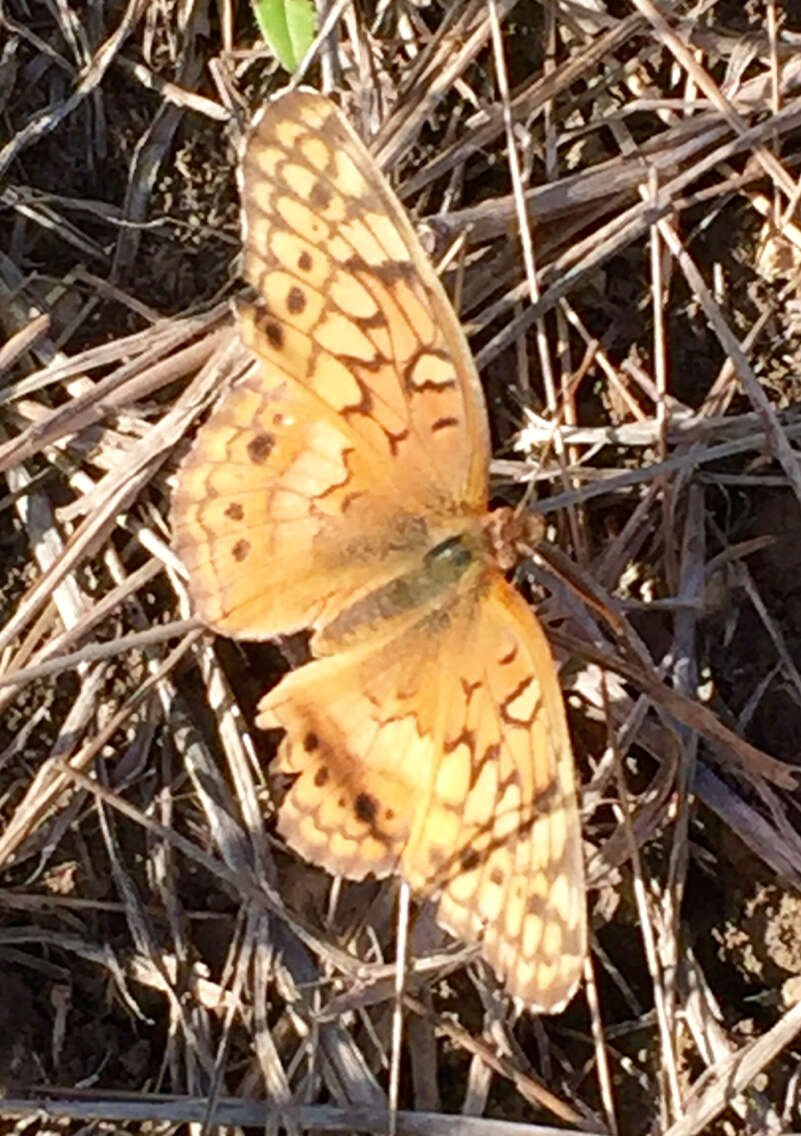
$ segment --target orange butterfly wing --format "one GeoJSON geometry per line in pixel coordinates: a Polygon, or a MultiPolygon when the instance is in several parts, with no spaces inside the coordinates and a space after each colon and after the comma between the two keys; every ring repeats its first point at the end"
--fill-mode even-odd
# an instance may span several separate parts
{"type": "Polygon", "coordinates": [[[439,921],[481,949],[514,995],[537,1009],[556,1010],[574,991],[586,946],[581,847],[569,737],[553,659],[538,622],[495,565],[486,534],[488,431],[480,384],[463,333],[403,211],[364,147],[330,101],[302,90],[269,103],[251,135],[242,164],[246,274],[259,298],[240,313],[241,337],[260,362],[210,417],[179,473],[173,509],[176,546],[188,568],[195,605],[208,623],[226,633],[259,639],[310,625],[316,660],[283,679],[261,702],[258,725],[285,728],[277,766],[297,776],[281,807],[278,829],[301,855],[350,879],[399,871],[415,890],[437,900],[439,921]]]}

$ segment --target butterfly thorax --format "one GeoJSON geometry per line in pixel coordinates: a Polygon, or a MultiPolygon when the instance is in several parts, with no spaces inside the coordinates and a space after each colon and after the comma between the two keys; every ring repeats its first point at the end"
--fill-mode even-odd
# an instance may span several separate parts
{"type": "Polygon", "coordinates": [[[424,552],[416,566],[367,593],[347,607],[315,635],[313,647],[315,655],[328,655],[358,642],[367,636],[374,639],[376,634],[396,634],[398,626],[416,618],[437,618],[444,597],[452,597],[454,588],[479,598],[482,591],[482,581],[492,556],[491,544],[484,526],[475,521],[470,526],[439,541],[424,552]]]}

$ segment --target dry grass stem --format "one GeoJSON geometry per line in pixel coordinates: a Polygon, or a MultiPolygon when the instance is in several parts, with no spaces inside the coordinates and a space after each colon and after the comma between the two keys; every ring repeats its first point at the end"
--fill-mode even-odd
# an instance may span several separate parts
{"type": "Polygon", "coordinates": [[[583,989],[560,1016],[537,1019],[508,999],[475,950],[447,938],[427,905],[413,903],[407,941],[398,944],[395,881],[337,882],[288,851],[273,823],[284,784],[270,770],[277,737],[252,728],[258,700],[308,648],[300,636],[275,644],[215,640],[197,621],[170,535],[170,498],[177,466],[219,395],[257,367],[237,336],[239,206],[233,173],[248,117],[289,79],[258,40],[248,4],[0,2],[0,250],[0,1115],[10,1131],[43,1132],[72,1123],[115,1132],[182,1125],[472,1136],[593,1132],[639,1136],[800,1131],[801,825],[797,798],[801,747],[801,68],[799,11],[780,0],[658,2],[318,0],[318,35],[295,80],[333,93],[395,185],[459,310],[481,372],[492,427],[494,496],[543,514],[548,537],[517,570],[517,583],[538,609],[559,660],[580,774],[593,949],[583,989]]]}

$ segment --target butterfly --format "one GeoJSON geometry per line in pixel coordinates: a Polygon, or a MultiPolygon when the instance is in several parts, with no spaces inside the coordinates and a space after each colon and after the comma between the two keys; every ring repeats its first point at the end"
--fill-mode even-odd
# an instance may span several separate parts
{"type": "Polygon", "coordinates": [[[515,522],[510,509],[488,512],[489,429],[480,381],[461,326],[404,210],[360,139],[330,99],[298,89],[268,102],[251,130],[239,169],[243,212],[243,272],[257,299],[239,306],[239,335],[256,362],[203,425],[177,476],[172,515],[175,546],[189,574],[191,597],[205,623],[225,635],[259,640],[310,627],[312,660],[284,678],[259,703],[257,726],[284,730],[275,767],[294,778],[279,810],[278,829],[290,847],[308,860],[350,880],[399,873],[417,895],[434,901],[439,924],[479,949],[515,999],[540,1012],[560,1010],[576,989],[586,949],[584,875],[572,753],[557,671],[544,632],[527,603],[505,578],[506,561],[493,534],[515,522]]]}

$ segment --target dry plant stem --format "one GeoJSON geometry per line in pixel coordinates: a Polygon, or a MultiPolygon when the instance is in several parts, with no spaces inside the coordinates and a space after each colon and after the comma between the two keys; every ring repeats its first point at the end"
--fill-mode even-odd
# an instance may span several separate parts
{"type": "MultiPolygon", "coordinates": [[[[10,618],[0,633],[0,651],[13,643],[28,621],[34,618],[56,588],[69,579],[79,563],[92,552],[105,537],[116,513],[124,508],[139,486],[124,484],[106,500],[104,509],[99,509],[78,527],[68,540],[61,555],[45,569],[18,608],[16,614],[10,618]]],[[[144,467],[140,473],[140,485],[149,478],[155,464],[144,467]]]]}
{"type": "MultiPolygon", "coordinates": [[[[737,1045],[727,1034],[721,1023],[723,1015],[703,972],[691,948],[685,945],[677,975],[679,995],[682,1001],[682,1012],[702,1060],[708,1067],[727,1060],[737,1051],[737,1045]]],[[[728,1107],[757,1131],[781,1131],[775,1113],[762,1093],[752,1087],[729,1101],[728,1107]]]]}
{"type": "Polygon", "coordinates": [[[595,648],[561,632],[553,631],[549,634],[554,642],[574,655],[618,674],[632,682],[654,702],[661,706],[680,722],[704,735],[714,745],[719,760],[730,762],[730,772],[756,778],[762,777],[778,786],[786,789],[795,787],[795,772],[792,767],[771,757],[743,740],[722,724],[716,716],[704,706],[669,688],[650,666],[643,667],[642,659],[634,664],[595,648]]]}
{"type": "MultiPolygon", "coordinates": [[[[45,313],[32,318],[22,327],[7,338],[0,348],[0,376],[14,367],[28,351],[32,350],[39,340],[48,333],[50,326],[50,317],[45,313]]],[[[0,387],[0,395],[3,393],[0,387]]]]}
{"type": "MultiPolygon", "coordinates": [[[[496,79],[502,104],[508,156],[519,236],[529,294],[527,298],[533,305],[537,302],[540,294],[531,233],[526,206],[520,166],[520,160],[514,133],[510,103],[510,97],[499,17],[495,0],[490,0],[489,11],[496,79]]],[[[535,335],[542,379],[544,384],[546,403],[553,425],[552,443],[564,477],[565,450],[560,431],[556,390],[545,326],[542,320],[535,322],[535,335]]],[[[574,539],[574,544],[578,544],[579,527],[571,509],[569,513],[574,539]]]]}
{"type": "MultiPolygon", "coordinates": [[[[757,140],[781,130],[785,131],[796,126],[801,115],[801,100],[797,99],[782,110],[769,124],[761,123],[709,154],[688,171],[660,188],[655,215],[653,206],[641,203],[628,209],[585,241],[576,243],[569,252],[556,259],[543,274],[544,281],[555,280],[543,294],[541,300],[512,321],[476,354],[476,362],[481,370],[559,300],[577,287],[581,279],[591,270],[597,268],[624,246],[638,239],[654,221],[674,211],[676,203],[673,199],[680,189],[732,155],[748,148],[757,140]]],[[[509,292],[503,303],[511,305],[524,295],[525,285],[519,285],[509,292]]]]}
{"type": "MultiPolygon", "coordinates": [[[[659,434],[658,453],[661,460],[667,457],[667,371],[663,301],[664,287],[662,272],[662,247],[659,237],[659,228],[656,224],[650,228],[650,243],[652,310],[654,325],[654,366],[657,398],[656,409],[656,423],[659,434]]],[[[665,551],[664,563],[668,591],[674,594],[677,579],[670,513],[673,496],[671,484],[665,479],[661,485],[662,528],[665,551]]],[[[642,186],[641,192],[654,206],[658,184],[656,171],[651,169],[647,188],[642,186]]]]}
{"type": "Polygon", "coordinates": [[[165,79],[140,62],[129,59],[121,53],[115,60],[115,65],[147,89],[159,93],[164,100],[180,108],[198,113],[211,120],[226,123],[230,121],[231,116],[229,111],[218,103],[179,84],[165,79]]]}
{"type": "MultiPolygon", "coordinates": [[[[654,463],[643,469],[638,469],[601,478],[593,483],[582,486],[581,489],[559,494],[538,503],[537,510],[543,515],[548,515],[576,502],[582,502],[652,481],[666,473],[686,470],[752,450],[758,450],[764,446],[766,435],[762,431],[747,438],[704,447],[696,443],[687,453],[680,453],[659,463],[654,463]]],[[[788,439],[801,436],[801,424],[797,422],[782,428],[788,439]]]]}
{"type": "MultiPolygon", "coordinates": [[[[268,989],[273,970],[271,942],[272,937],[267,926],[268,919],[263,913],[251,912],[249,922],[255,920],[256,924],[244,936],[244,943],[252,942],[255,948],[252,959],[253,976],[254,1024],[256,1052],[268,1099],[273,1100],[280,1105],[287,1105],[292,1103],[292,1090],[272,1035],[268,1019],[270,1004],[268,989]]],[[[287,1136],[299,1136],[300,1130],[295,1124],[289,1124],[287,1136]]],[[[277,1126],[268,1122],[268,1130],[278,1131],[277,1126]]],[[[210,1098],[209,1118],[212,1114],[212,1102],[210,1098]]],[[[243,987],[245,976],[243,972],[240,982],[243,987]]]]}
{"type": "MultiPolygon", "coordinates": [[[[680,726],[678,730],[682,753],[676,788],[676,814],[667,879],[664,891],[663,934],[661,945],[661,961],[665,977],[667,1001],[666,1008],[671,1030],[675,1032],[676,974],[682,947],[680,917],[687,872],[691,797],[695,774],[698,738],[695,733],[680,726]]],[[[682,549],[679,597],[687,600],[703,597],[705,549],[705,499],[701,486],[690,486],[682,549]]],[[[689,697],[695,697],[698,687],[698,667],[696,655],[696,614],[690,606],[676,614],[672,651],[674,687],[689,697]]]]}
{"type": "MultiPolygon", "coordinates": [[[[123,864],[113,826],[110,822],[102,800],[96,799],[100,824],[116,887],[122,896],[129,929],[136,948],[158,969],[163,969],[162,955],[157,943],[157,936],[151,927],[149,918],[141,903],[135,886],[123,864]]],[[[210,1073],[212,1065],[212,1058],[202,1035],[193,1025],[197,1018],[183,1003],[165,972],[164,992],[170,1005],[170,1012],[175,1028],[180,1029],[193,1054],[200,1062],[204,1070],[210,1073]]],[[[179,985],[183,985],[182,974],[178,974],[179,985]]],[[[200,1085],[192,1085],[196,1092],[200,1089],[200,1085]]]]}
{"type": "MultiPolygon", "coordinates": [[[[490,27],[485,0],[468,0],[467,5],[450,8],[453,19],[450,25],[446,19],[420,54],[406,80],[403,99],[384,121],[373,143],[373,153],[382,169],[390,169],[410,147],[428,116],[436,106],[443,94],[466,69],[490,38],[490,27]]],[[[515,7],[516,0],[501,0],[498,13],[502,18],[515,7]]]]}
{"type": "MultiPolygon", "coordinates": [[[[536,303],[539,298],[539,293],[531,230],[526,209],[517,144],[515,139],[510,104],[510,97],[499,18],[495,0],[489,0],[489,12],[496,77],[502,106],[508,158],[513,190],[513,196],[530,303],[536,303]]],[[[548,411],[552,417],[557,413],[557,403],[548,343],[542,321],[536,321],[535,332],[538,352],[548,411]]],[[[554,435],[554,443],[557,454],[560,458],[564,450],[557,425],[554,435]]]]}
{"type": "MultiPolygon", "coordinates": [[[[222,862],[207,854],[174,830],[162,825],[85,775],[74,759],[70,762],[59,760],[61,773],[68,782],[72,782],[126,816],[158,838],[166,841],[190,859],[227,884],[259,908],[277,915],[284,920],[307,946],[324,957],[337,961],[344,973],[353,973],[359,970],[361,964],[354,958],[323,943],[296,918],[289,915],[280,897],[264,884],[254,885],[241,869],[234,871],[222,862]]],[[[149,677],[143,690],[137,694],[137,703],[151,694],[153,686],[175,666],[177,652],[173,652],[158,672],[149,677]]],[[[123,713],[117,715],[110,725],[91,747],[92,758],[120,726],[123,713]]],[[[192,644],[190,639],[180,646],[182,652],[192,644]]],[[[85,765],[85,753],[76,756],[85,765]]],[[[0,863],[5,858],[0,851],[0,863]]]]}
{"type": "MultiPolygon", "coordinates": [[[[662,14],[652,0],[633,0],[634,4],[651,24],[657,35],[734,131],[741,133],[745,130],[743,121],[720,91],[706,71],[700,66],[687,46],[672,30],[662,14]]],[[[754,148],[754,156],[777,186],[790,198],[795,193],[795,182],[786,172],[773,154],[761,145],[754,148]]]]}
{"type": "MultiPolygon", "coordinates": [[[[135,361],[148,359],[148,351],[152,352],[151,361],[157,362],[186,340],[198,334],[208,326],[207,319],[202,317],[196,324],[186,323],[182,319],[166,321],[150,326],[145,330],[88,349],[68,357],[57,351],[49,341],[34,346],[33,354],[43,365],[37,370],[0,390],[4,404],[51,387],[57,389],[62,382],[67,384],[71,393],[75,390],[74,379],[84,384],[91,370],[116,364],[127,369],[116,373],[116,382],[109,388],[114,389],[136,372],[135,361]]],[[[96,383],[83,389],[95,394],[107,394],[109,389],[96,383]]],[[[229,315],[227,306],[209,315],[221,318],[229,315]]],[[[15,310],[13,314],[18,321],[23,318],[22,310],[15,310]]]]}
{"type": "Polygon", "coordinates": [[[410,892],[407,884],[402,882],[400,886],[397,922],[396,975],[392,1022],[390,1079],[389,1086],[389,1135],[395,1136],[397,1129],[397,1121],[402,1053],[403,1021],[403,1002],[406,972],[407,943],[410,913],[410,892]]]}
{"type": "MultiPolygon", "coordinates": [[[[164,103],[144,135],[139,139],[129,171],[128,184],[123,210],[124,223],[119,230],[111,270],[111,279],[116,283],[128,281],[139,251],[143,233],[142,226],[147,216],[150,199],[160,168],[167,157],[184,114],[183,107],[164,103]]],[[[189,75],[190,81],[196,81],[199,75],[200,68],[195,68],[189,75]]]]}
{"type": "MultiPolygon", "coordinates": [[[[655,170],[661,180],[660,203],[672,201],[674,213],[689,204],[680,191],[697,182],[699,175],[722,166],[727,157],[744,149],[740,140],[727,140],[727,127],[707,115],[697,119],[689,119],[660,138],[659,147],[633,157],[627,151],[592,168],[525,189],[525,202],[544,249],[549,250],[547,280],[557,273],[555,256],[559,251],[564,259],[558,263],[571,267],[595,245],[644,211],[641,206],[632,214],[632,197],[655,170]],[[549,230],[549,224],[559,221],[558,230],[549,230]]],[[[428,221],[444,239],[450,239],[464,231],[471,247],[504,236],[517,218],[512,194],[437,214],[428,221]]],[[[773,125],[788,131],[794,115],[785,108],[773,125]]],[[[505,306],[525,295],[525,281],[514,284],[505,306]]],[[[732,188],[728,181],[699,192],[715,197],[732,188]]],[[[490,291],[496,294],[499,283],[491,282],[490,291]]]]}
{"type": "Polygon", "coordinates": [[[801,471],[795,454],[773,408],[737,340],[726,323],[695,264],[681,245],[672,228],[666,224],[660,224],[660,230],[664,239],[682,269],[689,284],[699,301],[724,351],[732,361],[746,394],[755,410],[760,414],[771,450],[781,465],[801,505],[801,471]]]}
{"type": "MultiPolygon", "coordinates": [[[[362,968],[364,973],[342,994],[332,994],[323,1006],[314,1012],[314,1021],[322,1023],[335,1021],[341,1017],[391,1000],[394,994],[396,964],[376,962],[362,968]]],[[[462,969],[478,956],[476,947],[463,947],[459,949],[409,959],[407,964],[408,976],[408,989],[412,990],[419,986],[426,987],[431,983],[462,969]]]]}
{"type": "MultiPolygon", "coordinates": [[[[52,752],[50,760],[43,765],[0,836],[0,863],[5,861],[12,849],[16,848],[30,829],[47,811],[47,787],[59,778],[54,773],[59,761],[74,746],[74,738],[80,737],[94,709],[94,701],[105,673],[103,668],[89,669],[86,664],[80,664],[79,673],[82,683],[79,696],[67,715],[67,719],[52,752]]],[[[40,571],[46,576],[63,554],[63,546],[48,498],[40,492],[32,491],[17,501],[17,510],[27,531],[32,553],[40,571]]],[[[80,622],[86,605],[83,594],[74,579],[62,577],[57,586],[46,598],[48,603],[52,601],[64,626],[69,629],[80,622]]],[[[8,471],[7,478],[12,490],[25,488],[30,480],[23,466],[8,471]]]]}
{"type": "MultiPolygon", "coordinates": [[[[5,672],[0,672],[0,687],[18,685],[49,673],[57,673],[81,662],[90,660],[83,652],[110,647],[110,644],[94,644],[68,655],[57,654],[84,637],[122,603],[157,576],[162,570],[162,564],[152,558],[119,584],[99,602],[86,612],[78,625],[53,636],[31,657],[35,660],[33,664],[28,664],[28,655],[21,659],[19,652],[11,659],[5,672]]],[[[157,641],[158,633],[173,625],[163,625],[149,633],[151,642],[157,641]]],[[[0,695],[0,711],[7,704],[7,696],[0,695]]],[[[112,657],[112,653],[102,656],[94,655],[94,661],[101,657],[112,657]]],[[[117,640],[120,650],[125,650],[125,644],[117,640]]],[[[185,627],[178,634],[190,629],[185,627]]]]}
{"type": "MultiPolygon", "coordinates": [[[[143,1017],[127,986],[124,974],[119,967],[116,956],[108,946],[98,946],[74,934],[22,927],[7,929],[2,936],[3,946],[8,953],[12,952],[15,945],[32,944],[61,951],[96,965],[107,975],[114,995],[118,997],[133,1021],[141,1021],[143,1017]]],[[[60,967],[48,967],[41,970],[52,978],[54,971],[62,971],[60,967]]],[[[69,970],[63,970],[63,978],[69,980],[69,970]]]]}
{"type": "MultiPolygon", "coordinates": [[[[515,118],[532,118],[537,110],[567,91],[577,82],[594,73],[602,62],[630,40],[643,25],[643,18],[637,13],[614,23],[607,32],[589,40],[584,48],[565,60],[554,73],[536,77],[527,87],[512,98],[511,109],[515,118]]],[[[400,197],[410,196],[462,163],[473,154],[488,148],[505,130],[504,108],[490,107],[481,111],[472,122],[468,121],[466,136],[437,156],[403,183],[400,189],[400,197]]]]}
{"type": "MultiPolygon", "coordinates": [[[[343,88],[343,70],[340,59],[340,49],[341,35],[340,30],[335,23],[321,45],[319,53],[319,61],[321,77],[320,89],[326,94],[343,88]]],[[[363,43],[362,31],[353,3],[344,7],[342,17],[346,30],[345,34],[353,46],[356,57],[359,76],[357,87],[363,92],[367,93],[372,85],[369,69],[369,46],[363,43]]],[[[330,13],[334,5],[334,0],[322,0],[322,4],[318,7],[318,26],[325,26],[330,18],[330,13]]]]}
{"type": "Polygon", "coordinates": [[[790,841],[756,808],[750,805],[739,796],[706,765],[700,762],[696,771],[695,794],[703,804],[717,814],[731,831],[782,879],[797,889],[801,889],[801,860],[796,841],[790,841]]]}
{"type": "MultiPolygon", "coordinates": [[[[407,1047],[411,1068],[415,1107],[423,1111],[442,1111],[440,1088],[440,1077],[444,1070],[440,1047],[437,1042],[433,1018],[411,1014],[406,1017],[407,1047]]],[[[428,909],[424,907],[411,927],[411,947],[405,973],[406,989],[420,997],[431,1014],[433,1000],[431,988],[417,981],[412,987],[413,973],[409,966],[410,959],[432,953],[443,937],[428,909]]],[[[482,1097],[475,1108],[470,1107],[473,1099],[471,1091],[476,1073],[484,1086],[494,1082],[492,1071],[474,1057],[471,1061],[460,1110],[473,1115],[482,1115],[486,1106],[486,1098],[482,1097]]]]}
{"type": "MultiPolygon", "coordinates": [[[[192,1123],[201,1125],[206,1117],[207,1101],[203,1098],[151,1094],[105,1093],[58,1089],[47,1086],[27,1099],[3,1098],[4,1116],[25,1120],[42,1116],[43,1112],[57,1120],[81,1120],[96,1125],[104,1120],[130,1124],[140,1121],[175,1126],[192,1123]]],[[[333,1133],[369,1132],[378,1136],[388,1134],[386,1110],[375,1106],[294,1105],[277,1108],[262,1100],[228,1098],[218,1100],[212,1119],[215,1125],[254,1127],[262,1131],[267,1121],[279,1127],[295,1124],[300,1130],[333,1133]]],[[[398,1114],[398,1136],[582,1136],[587,1132],[604,1133],[598,1128],[570,1128],[438,1113],[403,1111],[398,1114]]]]}
{"type": "Polygon", "coordinates": [[[602,675],[601,688],[607,720],[611,724],[608,733],[608,742],[612,755],[623,829],[627,838],[632,868],[632,882],[646,959],[652,983],[657,1020],[659,1028],[661,1055],[661,1075],[659,1079],[661,1090],[660,1107],[664,1123],[668,1117],[681,1115],[681,1098],[673,1040],[665,1010],[665,994],[662,971],[659,965],[656,941],[638,847],[632,831],[628,802],[628,795],[622,763],[616,740],[612,731],[605,681],[602,675]]]}
{"type": "MultiPolygon", "coordinates": [[[[680,692],[667,687],[650,662],[641,644],[637,642],[626,621],[615,615],[611,624],[616,632],[625,631],[624,641],[632,661],[627,660],[555,630],[550,632],[552,640],[575,656],[593,662],[630,680],[655,703],[661,706],[684,725],[700,732],[716,745],[719,757],[725,760],[727,754],[737,756],[737,762],[732,765],[732,772],[745,774],[757,782],[764,778],[784,788],[795,787],[795,772],[790,766],[773,758],[754,747],[726,728],[708,708],[688,698],[680,692]]],[[[566,582],[578,580],[575,566],[556,549],[542,545],[538,551],[555,569],[566,582]]],[[[614,613],[608,597],[604,599],[596,585],[587,577],[581,577],[577,586],[578,593],[585,597],[596,596],[596,610],[614,613]]]]}
{"type": "Polygon", "coordinates": [[[594,1125],[584,1128],[580,1117],[573,1109],[551,1093],[536,1079],[522,1072],[508,1059],[498,1055],[485,1043],[457,1025],[447,1018],[432,1014],[418,999],[407,993],[404,997],[405,1005],[416,1014],[433,1019],[437,1033],[448,1038],[468,1052],[475,1053],[498,1074],[510,1080],[525,1099],[535,1105],[545,1108],[566,1123],[581,1126],[581,1131],[597,1131],[594,1125]]]}
{"type": "Polygon", "coordinates": [[[600,1095],[603,1105],[607,1128],[611,1136],[617,1136],[619,1130],[615,1109],[612,1078],[610,1072],[603,1026],[603,1021],[598,998],[592,952],[588,951],[584,963],[584,984],[585,994],[590,1012],[591,1025],[600,1095]]]}
{"type": "MultiPolygon", "coordinates": [[[[631,832],[640,848],[667,824],[670,798],[673,791],[680,758],[678,741],[673,733],[665,729],[661,722],[653,724],[644,719],[649,707],[648,699],[639,698],[627,716],[623,717],[623,706],[618,713],[616,702],[612,717],[614,726],[622,734],[619,748],[622,759],[634,742],[653,755],[659,762],[658,770],[644,793],[640,794],[634,815],[631,819],[631,832]]],[[[622,867],[628,860],[629,837],[621,823],[592,857],[588,866],[588,882],[590,887],[602,886],[614,878],[615,869],[622,867]]]]}
{"type": "MultiPolygon", "coordinates": [[[[215,843],[226,865],[235,872],[244,872],[268,890],[276,885],[277,874],[267,844],[260,804],[259,786],[253,781],[257,763],[252,740],[248,733],[227,680],[217,661],[215,651],[205,637],[195,645],[195,654],[206,689],[208,704],[215,709],[218,721],[218,733],[233,792],[223,774],[218,757],[211,752],[183,700],[176,700],[169,710],[174,731],[176,747],[183,766],[191,780],[215,843]]],[[[267,931],[267,924],[247,922],[248,928],[267,931]]]]}
{"type": "MultiPolygon", "coordinates": [[[[224,1000],[209,1008],[225,1011],[220,1040],[217,1046],[208,1094],[207,1107],[203,1122],[204,1130],[209,1125],[220,1096],[220,1087],[224,1073],[230,1035],[237,1017],[242,1013],[248,975],[246,966],[242,964],[246,950],[244,946],[238,954],[239,965],[235,969],[234,980],[229,991],[220,989],[219,993],[225,995],[224,1000]]],[[[265,1012],[265,1000],[261,999],[254,1003],[254,1017],[265,1012]]],[[[279,1084],[277,1092],[275,1085],[270,1085],[277,1099],[283,1103],[289,1103],[281,1091],[283,1085],[279,1084]]],[[[257,1019],[256,1023],[257,1050],[260,1032],[257,1019]]],[[[245,944],[248,940],[247,931],[243,936],[245,944]]],[[[254,918],[254,913],[248,912],[248,919],[254,918]]]]}
{"type": "Polygon", "coordinates": [[[298,65],[290,84],[293,88],[302,85],[309,69],[320,54],[342,14],[352,5],[353,0],[332,0],[329,4],[312,43],[303,58],[298,65]]]}
{"type": "MultiPolygon", "coordinates": [[[[123,510],[138,491],[169,456],[170,446],[176,434],[192,420],[198,409],[194,393],[196,386],[202,391],[209,388],[219,377],[217,356],[213,355],[206,368],[169,414],[133,450],[126,461],[106,479],[97,505],[74,530],[59,558],[47,567],[0,633],[0,649],[12,643],[25,625],[36,613],[59,583],[68,578],[78,564],[93,551],[114,524],[117,513],[123,510]]],[[[233,346],[235,357],[240,350],[229,339],[223,341],[223,361],[233,346]]]]}
{"type": "Polygon", "coordinates": [[[703,1074],[686,1104],[682,1119],[666,1130],[665,1136],[695,1136],[708,1130],[709,1126],[724,1110],[774,1058],[790,1045],[801,1031],[801,1002],[794,1006],[772,1027],[761,1036],[710,1068],[703,1074]]]}
{"type": "MultiPolygon", "coordinates": [[[[83,674],[79,696],[71,707],[49,756],[41,765],[32,779],[8,822],[0,833],[0,865],[5,866],[25,858],[25,842],[33,831],[47,818],[57,799],[67,786],[61,772],[61,762],[74,746],[74,739],[82,735],[96,710],[96,702],[106,676],[105,667],[94,667],[83,674]]],[[[69,819],[74,819],[71,813],[69,819]]]]}
{"type": "Polygon", "coordinates": [[[23,151],[52,131],[100,84],[107,69],[113,61],[120,48],[143,14],[148,0],[129,0],[119,24],[110,37],[102,44],[80,76],[71,95],[59,103],[47,107],[33,116],[22,130],[17,133],[0,151],[0,177],[2,177],[23,151]]]}
{"type": "MultiPolygon", "coordinates": [[[[2,667],[7,666],[11,667],[24,666],[35,652],[37,646],[50,634],[60,618],[56,604],[50,601],[42,610],[35,621],[30,625],[24,637],[15,651],[9,647],[3,653],[2,667]]],[[[8,690],[5,697],[14,697],[8,690]]],[[[27,490],[23,490],[22,496],[27,496],[27,490]]]]}
{"type": "MultiPolygon", "coordinates": [[[[221,320],[230,324],[230,310],[227,304],[219,307],[212,315],[212,319],[181,321],[166,330],[162,337],[155,328],[151,334],[155,342],[153,351],[130,364],[124,364],[117,372],[95,384],[92,389],[47,414],[43,419],[0,447],[0,473],[39,452],[47,445],[85,429],[124,407],[152,395],[161,388],[194,371],[213,357],[216,351],[232,339],[229,327],[179,351],[175,350],[182,339],[195,336],[201,329],[221,320]]],[[[54,367],[49,380],[54,383],[61,377],[54,367]]],[[[28,392],[19,389],[12,392],[17,396],[28,392]]]]}
{"type": "MultiPolygon", "coordinates": [[[[0,836],[0,865],[8,863],[22,841],[50,810],[73,774],[79,769],[88,768],[117,731],[150,695],[155,685],[168,673],[192,642],[191,634],[169,655],[161,668],[148,678],[131,698],[98,733],[93,739],[67,761],[63,753],[55,754],[52,762],[40,771],[35,783],[29,789],[15,813],[14,823],[7,826],[0,836]]],[[[102,668],[94,668],[94,682],[98,683],[105,673],[102,668]]],[[[93,690],[93,685],[84,678],[82,696],[93,690]]],[[[69,731],[72,737],[79,736],[77,731],[69,731]]],[[[201,633],[194,632],[195,638],[201,633]]]]}
{"type": "Polygon", "coordinates": [[[794,689],[796,698],[801,701],[801,677],[779,627],[771,615],[754,582],[753,577],[746,565],[740,563],[737,567],[737,578],[744,588],[775,648],[785,679],[794,689]]]}

